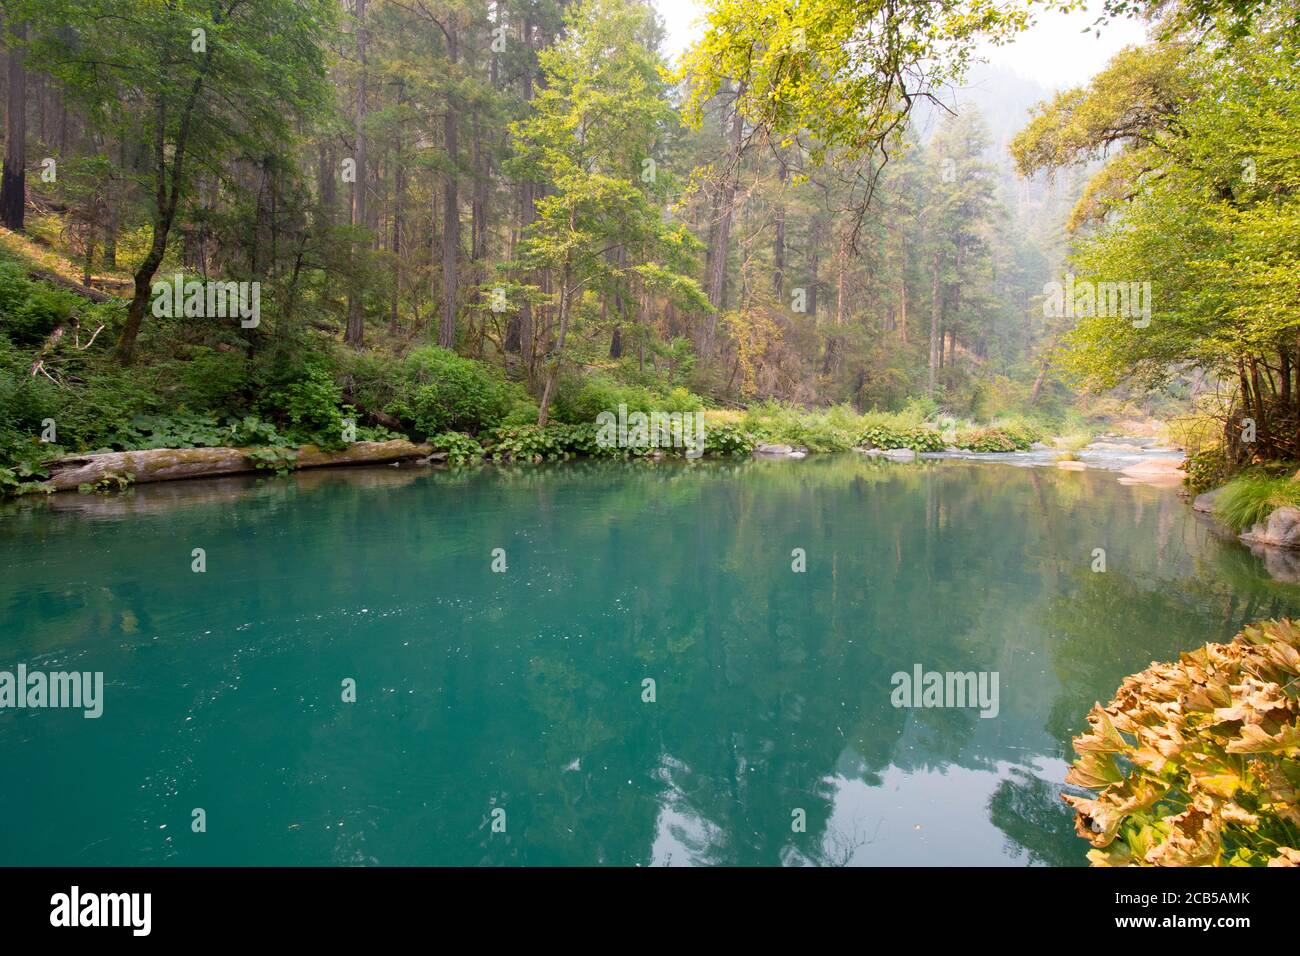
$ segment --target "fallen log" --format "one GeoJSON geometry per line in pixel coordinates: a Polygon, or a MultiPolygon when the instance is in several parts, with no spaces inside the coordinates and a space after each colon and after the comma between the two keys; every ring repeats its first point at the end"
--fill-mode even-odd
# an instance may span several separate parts
{"type": "Polygon", "coordinates": [[[29,277],[52,284],[76,293],[100,304],[115,301],[125,302],[125,298],[108,294],[80,283],[49,270],[38,268],[28,268],[29,277]]]}
{"type": "MultiPolygon", "coordinates": [[[[50,477],[45,484],[54,491],[73,490],[84,484],[95,486],[102,481],[126,480],[132,483],[144,483],[257,472],[257,465],[247,455],[257,449],[221,447],[215,448],[159,449],[70,456],[59,459],[49,465],[50,477]]],[[[381,442],[355,442],[339,450],[323,450],[313,445],[304,445],[297,449],[292,468],[299,469],[346,465],[385,464],[428,457],[434,450],[431,445],[413,443],[404,439],[381,442]]]]}

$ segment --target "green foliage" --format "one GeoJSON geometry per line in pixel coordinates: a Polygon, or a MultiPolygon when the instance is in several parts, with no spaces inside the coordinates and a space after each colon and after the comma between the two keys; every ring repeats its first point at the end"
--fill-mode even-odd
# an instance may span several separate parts
{"type": "Polygon", "coordinates": [[[472,437],[460,432],[444,432],[433,436],[429,440],[435,449],[447,452],[447,460],[449,464],[462,465],[477,462],[482,460],[484,453],[483,446],[472,437]]]}
{"type": "Polygon", "coordinates": [[[172,415],[137,415],[114,431],[107,444],[119,450],[137,450],[167,448],[219,447],[231,444],[231,430],[221,425],[215,417],[209,414],[176,413],[172,415]]]}
{"type": "Polygon", "coordinates": [[[1208,447],[1189,455],[1182,466],[1186,473],[1185,484],[1192,492],[1198,494],[1218,487],[1224,484],[1235,470],[1221,447],[1208,447]]]}
{"type": "Polygon", "coordinates": [[[594,423],[601,412],[617,414],[620,405],[625,405],[628,413],[639,412],[647,414],[656,411],[672,413],[702,410],[705,402],[699,397],[680,385],[664,393],[642,386],[619,383],[604,375],[579,376],[571,375],[562,379],[551,408],[557,420],[574,424],[594,423]]]}
{"type": "Polygon", "coordinates": [[[744,430],[751,434],[757,443],[777,443],[804,447],[813,452],[830,452],[845,451],[853,447],[857,422],[851,411],[842,407],[825,411],[811,411],[796,406],[773,402],[753,404],[745,413],[742,420],[744,430]]]}
{"type": "Polygon", "coordinates": [[[820,417],[811,416],[787,421],[773,421],[760,426],[759,433],[765,441],[806,447],[810,452],[837,452],[850,450],[855,444],[854,436],[850,432],[836,427],[820,417]]]}
{"type": "Polygon", "coordinates": [[[1157,663],[1123,681],[1115,698],[1104,708],[1096,704],[1088,717],[1090,730],[1072,741],[1078,757],[1065,780],[1093,792],[1089,796],[1063,795],[1076,812],[1076,831],[1094,847],[1087,855],[1094,866],[1300,866],[1300,695],[1300,628],[1282,619],[1246,628],[1228,644],[1210,644],[1182,656],[1178,663],[1157,663]]]}
{"type": "Polygon", "coordinates": [[[1235,531],[1242,532],[1263,521],[1277,508],[1285,506],[1300,507],[1300,483],[1287,478],[1273,478],[1254,475],[1244,475],[1231,480],[1215,500],[1215,514],[1235,531]]]}
{"type": "Polygon", "coordinates": [[[280,445],[286,443],[273,424],[264,421],[252,415],[247,415],[237,420],[231,420],[228,425],[229,443],[235,446],[264,445],[280,445]]]}
{"type": "Polygon", "coordinates": [[[855,157],[880,149],[895,129],[904,125],[912,102],[898,96],[897,77],[924,72],[931,82],[942,84],[959,80],[976,44],[1008,39],[1028,23],[1026,4],[993,4],[954,0],[894,8],[884,17],[877,6],[849,0],[811,0],[794,5],[781,0],[709,0],[706,35],[683,57],[682,76],[691,80],[686,113],[696,125],[702,122],[706,105],[724,84],[740,80],[739,109],[753,125],[766,129],[774,142],[811,133],[814,161],[822,162],[828,150],[838,147],[855,157]]]}
{"type": "Polygon", "coordinates": [[[419,434],[430,436],[449,431],[477,432],[495,425],[528,400],[520,387],[506,381],[500,372],[484,363],[462,357],[451,351],[431,346],[415,350],[405,359],[399,396],[388,408],[389,412],[412,424],[419,434]]]}
{"type": "Polygon", "coordinates": [[[524,425],[499,427],[490,431],[486,448],[488,454],[498,461],[529,462],[556,461],[568,458],[570,454],[562,442],[563,433],[551,426],[524,425]]]}
{"type": "Polygon", "coordinates": [[[327,448],[338,447],[342,442],[344,412],[341,406],[341,389],[327,369],[315,362],[309,362],[302,367],[282,372],[258,403],[259,410],[264,414],[287,423],[286,434],[296,441],[314,443],[327,448]]]}
{"type": "Polygon", "coordinates": [[[576,424],[553,423],[548,426],[548,431],[555,436],[557,442],[567,453],[595,458],[625,458],[644,453],[649,450],[620,448],[615,445],[602,445],[598,440],[599,428],[595,423],[587,422],[576,424]]]}
{"type": "Polygon", "coordinates": [[[219,351],[207,346],[196,346],[186,361],[180,362],[179,376],[184,388],[183,398],[188,406],[231,415],[246,404],[246,396],[252,385],[250,376],[251,364],[247,356],[241,350],[219,351]]]}
{"type": "Polygon", "coordinates": [[[84,299],[73,293],[42,282],[35,282],[26,278],[23,267],[14,262],[0,262],[0,330],[18,345],[34,345],[43,341],[56,326],[67,321],[86,304],[84,299]]]}
{"type": "Polygon", "coordinates": [[[61,402],[58,388],[44,376],[31,376],[28,371],[29,364],[19,352],[11,347],[4,337],[0,335],[0,461],[9,458],[12,450],[24,445],[40,433],[42,422],[48,418],[58,418],[61,402]]]}
{"type": "Polygon", "coordinates": [[[1039,439],[1029,437],[1038,432],[1004,428],[1000,426],[992,426],[958,433],[955,443],[956,447],[979,453],[1001,453],[1028,450],[1034,441],[1039,439]]]}
{"type": "Polygon", "coordinates": [[[286,476],[293,470],[297,456],[297,451],[293,448],[282,446],[267,446],[249,449],[244,456],[260,471],[271,472],[280,477],[286,476]]]}
{"type": "Polygon", "coordinates": [[[1042,441],[1047,437],[1047,433],[1038,425],[1029,419],[1018,416],[1010,416],[997,419],[992,425],[1015,442],[1018,450],[1027,450],[1033,443],[1042,441]]]}
{"type": "Polygon", "coordinates": [[[1107,162],[1090,180],[1072,216],[1071,228],[1087,226],[1070,264],[1085,298],[1069,304],[1078,321],[1060,324],[1068,347],[1061,362],[1072,379],[1098,390],[1123,384],[1148,389],[1175,383],[1191,367],[1219,376],[1237,390],[1236,403],[1258,419],[1259,440],[1251,456],[1278,459],[1299,456],[1289,396],[1274,397],[1275,387],[1257,369],[1294,366],[1300,317],[1295,306],[1295,279],[1300,260],[1300,93],[1293,80],[1300,63],[1300,35],[1295,31],[1296,3],[1289,0],[1262,7],[1248,34],[1221,34],[1222,23],[1207,24],[1213,39],[1179,29],[1164,33],[1156,43],[1122,52],[1084,88],[1058,94],[1011,144],[1022,173],[1083,165],[1104,156],[1107,162]],[[1143,310],[1115,309],[1087,301],[1097,282],[1140,287],[1149,284],[1143,310]]]}
{"type": "Polygon", "coordinates": [[[722,423],[714,425],[705,425],[705,454],[711,456],[739,456],[751,454],[758,443],[754,437],[743,426],[733,423],[722,423]]]}
{"type": "Polygon", "coordinates": [[[859,435],[855,444],[860,447],[885,449],[910,449],[918,453],[942,451],[945,446],[942,435],[935,429],[919,425],[902,425],[890,420],[888,416],[875,415],[866,417],[869,422],[859,435]]]}

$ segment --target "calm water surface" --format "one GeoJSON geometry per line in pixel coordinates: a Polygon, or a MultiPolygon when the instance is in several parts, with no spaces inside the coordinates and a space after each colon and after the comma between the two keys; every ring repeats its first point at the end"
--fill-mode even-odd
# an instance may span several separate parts
{"type": "Polygon", "coordinates": [[[1272,582],[1244,548],[1216,538],[1170,490],[1118,484],[1114,475],[947,461],[898,466],[849,455],[735,464],[575,464],[522,469],[324,471],[262,482],[238,479],[145,486],[120,497],[62,495],[0,509],[0,669],[104,671],[104,716],[52,710],[0,710],[0,864],[1082,864],[1084,849],[1058,796],[1072,738],[1094,700],[1108,700],[1123,676],[1266,616],[1297,612],[1300,588],[1272,582]],[[982,720],[976,710],[893,708],[890,676],[919,664],[928,669],[998,672],[1001,713],[982,720]],[[190,832],[193,808],[207,811],[207,833],[190,832]],[[191,572],[191,550],[206,549],[207,573],[191,572]],[[806,550],[807,573],[791,572],[793,548],[806,550]],[[491,572],[493,548],[505,549],[507,572],[491,572]],[[492,833],[493,809],[506,810],[506,833],[492,833]],[[1091,572],[1096,547],[1105,548],[1107,572],[1091,572]],[[356,680],[357,702],[342,702],[344,679],[356,680]],[[806,811],[807,832],[792,832],[793,810],[806,811]],[[655,680],[656,702],[642,702],[643,679],[655,680]]]}

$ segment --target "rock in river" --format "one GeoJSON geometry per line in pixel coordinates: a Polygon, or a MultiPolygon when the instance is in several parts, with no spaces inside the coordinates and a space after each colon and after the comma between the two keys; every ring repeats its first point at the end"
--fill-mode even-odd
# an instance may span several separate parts
{"type": "Polygon", "coordinates": [[[1282,506],[1273,511],[1265,521],[1256,523],[1249,531],[1240,535],[1241,540],[1253,545],[1263,545],[1291,549],[1300,549],[1300,507],[1282,506]]]}
{"type": "Polygon", "coordinates": [[[1215,502],[1224,489],[1223,486],[1196,496],[1193,502],[1193,509],[1198,512],[1208,514],[1213,514],[1215,509],[1215,502]]]}

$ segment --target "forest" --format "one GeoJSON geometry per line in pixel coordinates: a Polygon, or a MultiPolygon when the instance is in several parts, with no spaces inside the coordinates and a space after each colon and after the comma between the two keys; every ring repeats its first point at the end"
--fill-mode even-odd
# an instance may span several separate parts
{"type": "Polygon", "coordinates": [[[5,161],[0,206],[0,448],[7,488],[38,485],[48,461],[75,451],[223,445],[258,447],[270,467],[290,461],[298,444],[405,437],[430,442],[456,460],[593,453],[589,427],[600,410],[710,410],[715,453],[783,439],[817,451],[848,448],[881,431],[920,451],[952,446],[999,451],[1148,414],[1181,417],[1181,438],[1216,475],[1251,461],[1300,458],[1296,354],[1296,4],[1113,1],[1105,16],[1145,18],[1152,42],[1120,53],[1085,86],[1043,98],[1014,138],[996,143],[980,110],[953,97],[987,45],[1008,42],[1051,2],[995,7],[958,0],[903,5],[711,1],[701,37],[675,61],[663,53],[663,22],[643,0],[432,2],[417,0],[4,0],[5,161]],[[1064,277],[1147,284],[1155,321],[1045,307],[1049,286],[1064,277]],[[1251,445],[1239,442],[1243,417],[1253,421],[1251,445]]]}

